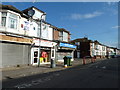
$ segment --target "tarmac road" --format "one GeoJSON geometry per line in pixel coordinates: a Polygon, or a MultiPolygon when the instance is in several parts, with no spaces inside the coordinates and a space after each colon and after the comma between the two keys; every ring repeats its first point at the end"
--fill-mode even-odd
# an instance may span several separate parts
{"type": "Polygon", "coordinates": [[[81,65],[71,68],[59,71],[47,73],[45,74],[40,74],[32,76],[25,77],[16,79],[6,80],[8,81],[3,81],[2,86],[3,84],[3,88],[119,88],[119,80],[118,76],[120,75],[120,69],[118,65],[120,64],[120,58],[114,58],[112,59],[108,59],[104,60],[94,63],[85,65],[81,65]]]}

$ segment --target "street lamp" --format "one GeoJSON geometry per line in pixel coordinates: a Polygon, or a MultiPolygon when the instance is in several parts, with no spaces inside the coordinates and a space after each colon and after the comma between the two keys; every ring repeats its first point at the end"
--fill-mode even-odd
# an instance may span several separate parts
{"type": "Polygon", "coordinates": [[[40,48],[41,41],[41,37],[42,25],[42,20],[43,22],[42,16],[44,16],[46,14],[44,13],[42,14],[40,20],[41,18],[40,23],[40,28],[39,39],[40,37],[39,44],[39,57],[38,64],[38,68],[40,65],[40,52],[41,46],[40,48]]]}
{"type": "MultiPolygon", "coordinates": [[[[32,9],[31,8],[28,12],[29,20],[31,18],[32,20],[32,17],[35,13],[36,12],[32,9]]],[[[35,43],[33,43],[30,48],[30,50],[33,46],[34,48],[35,43]]],[[[28,56],[30,54],[29,52],[28,56]]],[[[29,60],[28,61],[29,63],[29,60]]]]}

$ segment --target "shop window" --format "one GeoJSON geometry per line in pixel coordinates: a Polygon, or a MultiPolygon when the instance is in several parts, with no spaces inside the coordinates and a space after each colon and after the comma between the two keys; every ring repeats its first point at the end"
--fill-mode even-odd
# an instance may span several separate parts
{"type": "Polygon", "coordinates": [[[2,12],[2,14],[1,25],[5,27],[6,26],[6,22],[7,12],[2,12]]]}
{"type": "Polygon", "coordinates": [[[42,63],[44,60],[44,62],[48,62],[48,53],[44,51],[42,51],[41,56],[42,63]]]}

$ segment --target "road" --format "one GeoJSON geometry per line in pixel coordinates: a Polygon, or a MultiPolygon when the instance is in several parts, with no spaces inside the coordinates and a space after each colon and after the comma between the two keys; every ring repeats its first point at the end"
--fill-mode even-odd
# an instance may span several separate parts
{"type": "Polygon", "coordinates": [[[13,79],[5,81],[3,81],[3,88],[119,88],[118,77],[120,74],[120,69],[118,65],[120,64],[120,58],[112,58],[114,59],[109,59],[103,60],[98,62],[85,65],[81,65],[71,68],[60,71],[53,72],[44,74],[40,74],[32,76],[20,78],[18,79],[13,79]]]}

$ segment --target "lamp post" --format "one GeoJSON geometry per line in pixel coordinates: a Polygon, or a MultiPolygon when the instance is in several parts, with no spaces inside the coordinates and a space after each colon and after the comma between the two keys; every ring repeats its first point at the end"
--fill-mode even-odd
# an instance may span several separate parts
{"type": "Polygon", "coordinates": [[[44,13],[42,14],[40,20],[41,18],[40,23],[40,27],[39,40],[39,56],[38,65],[39,68],[40,64],[40,55],[41,51],[40,53],[41,49],[40,45],[41,43],[41,37],[42,25],[42,20],[43,22],[42,16],[46,14],[44,13]]]}
{"type": "MultiPolygon", "coordinates": [[[[36,12],[32,9],[31,8],[28,12],[29,19],[32,19],[32,17],[35,13],[36,12]]],[[[33,43],[30,47],[30,50],[33,46],[34,48],[35,43],[33,43]]],[[[30,55],[30,51],[29,50],[28,55],[30,55]]],[[[29,63],[29,60],[28,61],[29,63]]]]}

